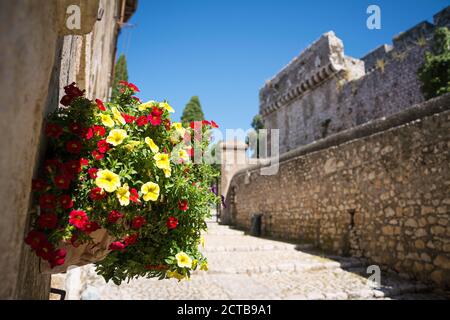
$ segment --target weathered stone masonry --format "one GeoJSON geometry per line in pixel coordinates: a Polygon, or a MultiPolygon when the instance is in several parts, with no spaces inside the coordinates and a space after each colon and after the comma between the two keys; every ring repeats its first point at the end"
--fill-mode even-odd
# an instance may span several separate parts
{"type": "Polygon", "coordinates": [[[279,174],[270,176],[261,176],[257,167],[242,170],[233,177],[227,197],[228,208],[226,212],[236,226],[249,230],[251,214],[263,213],[263,232],[267,235],[311,243],[325,250],[367,258],[372,262],[418,278],[425,281],[433,281],[443,286],[450,287],[450,94],[427,102],[384,120],[377,120],[366,129],[355,128],[341,134],[341,141],[333,136],[317,144],[305,147],[305,153],[300,149],[281,156],[279,174]],[[397,125],[387,130],[383,127],[384,123],[397,125]],[[420,117],[428,111],[429,115],[410,122],[411,118],[420,117]],[[338,144],[332,147],[327,140],[338,144]],[[402,120],[408,122],[398,126],[402,120]]]}
{"type": "Polygon", "coordinates": [[[2,136],[0,143],[0,201],[2,209],[0,223],[0,299],[49,299],[50,275],[41,274],[39,268],[39,260],[24,243],[24,238],[29,226],[30,213],[33,209],[31,198],[31,180],[36,173],[39,161],[45,149],[45,138],[43,138],[43,120],[46,114],[57,108],[65,85],[75,81],[85,90],[89,98],[107,99],[110,86],[114,62],[116,42],[121,22],[125,22],[136,8],[136,0],[17,0],[13,1],[0,1],[0,42],[2,49],[0,53],[0,108],[1,112],[0,125],[2,136]],[[81,29],[68,30],[65,22],[67,18],[66,11],[69,5],[78,5],[81,13],[81,29]]]}
{"type": "Polygon", "coordinates": [[[394,114],[424,100],[416,74],[424,59],[424,54],[428,49],[436,27],[449,26],[450,16],[450,6],[434,15],[434,24],[425,21],[402,33],[393,39],[393,45],[383,45],[371,52],[361,59],[352,58],[345,55],[343,42],[332,32],[326,33],[294,59],[260,90],[260,112],[265,122],[265,127],[269,129],[280,129],[280,154],[333,134],[382,117],[394,114]]]}

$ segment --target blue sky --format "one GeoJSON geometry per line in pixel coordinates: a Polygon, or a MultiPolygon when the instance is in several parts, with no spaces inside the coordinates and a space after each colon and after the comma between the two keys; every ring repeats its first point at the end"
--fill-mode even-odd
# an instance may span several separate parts
{"type": "Polygon", "coordinates": [[[167,100],[176,108],[175,119],[179,118],[185,105],[192,95],[198,95],[207,119],[213,119],[223,128],[237,128],[248,129],[253,116],[258,113],[258,94],[265,81],[273,76],[294,57],[323,33],[332,30],[343,40],[346,54],[358,58],[384,43],[390,43],[393,36],[424,20],[432,21],[432,15],[450,4],[449,0],[388,0],[382,1],[350,0],[344,1],[264,0],[140,0],[138,10],[129,22],[135,27],[124,29],[119,39],[118,53],[126,53],[130,80],[141,89],[140,97],[144,100],[167,100]],[[380,5],[382,30],[369,30],[366,26],[367,17],[366,10],[370,4],[380,5]]]}

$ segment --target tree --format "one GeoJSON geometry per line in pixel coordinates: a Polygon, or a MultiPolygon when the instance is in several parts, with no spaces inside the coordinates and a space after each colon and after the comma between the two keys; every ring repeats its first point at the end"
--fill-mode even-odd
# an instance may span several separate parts
{"type": "Polygon", "coordinates": [[[204,115],[198,96],[192,96],[190,100],[186,105],[183,111],[181,118],[182,123],[184,124],[188,124],[193,121],[200,121],[204,120],[204,115]]]}
{"type": "Polygon", "coordinates": [[[124,81],[128,81],[128,74],[126,58],[124,54],[121,54],[119,57],[115,66],[114,78],[112,90],[112,98],[116,97],[120,94],[118,89],[119,81],[123,80],[124,81]]]}
{"type": "Polygon", "coordinates": [[[259,136],[259,131],[260,129],[264,129],[264,123],[262,118],[260,114],[256,114],[252,120],[251,125],[253,129],[253,131],[249,132],[246,138],[246,143],[253,152],[251,156],[255,158],[258,156],[259,136]],[[249,144],[251,141],[255,141],[256,145],[253,146],[249,144]]]}
{"type": "Polygon", "coordinates": [[[433,39],[430,52],[426,52],[424,64],[421,67],[418,72],[418,76],[422,84],[421,88],[425,98],[428,99],[450,92],[450,32],[447,27],[443,27],[436,30],[433,39]]]}
{"type": "Polygon", "coordinates": [[[260,114],[256,114],[258,115],[255,115],[252,121],[251,125],[254,130],[257,131],[264,128],[264,123],[262,118],[260,114]]]}

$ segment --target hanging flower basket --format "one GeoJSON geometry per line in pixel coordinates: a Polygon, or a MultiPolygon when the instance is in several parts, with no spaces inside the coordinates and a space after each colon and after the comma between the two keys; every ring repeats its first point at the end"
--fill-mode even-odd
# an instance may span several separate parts
{"type": "Polygon", "coordinates": [[[170,123],[170,113],[175,112],[168,103],[152,101],[143,104],[133,95],[140,90],[133,84],[123,81],[119,83],[121,94],[110,103],[104,103],[100,100],[92,101],[84,97],[84,93],[73,83],[64,88],[66,94],[61,101],[65,108],[60,108],[48,116],[45,132],[49,139],[47,156],[38,179],[33,180],[33,190],[40,210],[33,220],[33,228],[24,240],[42,260],[41,271],[45,273],[64,272],[70,266],[79,266],[89,263],[95,263],[97,273],[117,284],[135,277],[188,278],[194,269],[207,270],[207,261],[199,250],[201,231],[206,229],[205,219],[210,215],[210,205],[219,201],[209,186],[216,173],[210,165],[203,163],[193,163],[193,153],[203,153],[208,147],[210,128],[217,127],[215,122],[203,121],[184,126],[180,123],[170,123]]]}

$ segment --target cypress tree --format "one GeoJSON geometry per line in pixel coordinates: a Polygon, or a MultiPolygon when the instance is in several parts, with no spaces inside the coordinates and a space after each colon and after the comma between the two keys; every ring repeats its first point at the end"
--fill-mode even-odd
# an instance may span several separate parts
{"type": "Polygon", "coordinates": [[[126,58],[124,54],[121,54],[118,59],[115,66],[114,78],[112,90],[112,96],[113,98],[119,95],[118,84],[119,86],[119,81],[123,80],[124,81],[128,81],[128,74],[126,58]]]}
{"type": "Polygon", "coordinates": [[[199,121],[204,120],[204,115],[198,96],[193,96],[190,100],[186,105],[183,111],[181,118],[182,123],[184,124],[188,124],[193,121],[199,121]]]}

